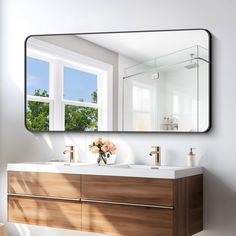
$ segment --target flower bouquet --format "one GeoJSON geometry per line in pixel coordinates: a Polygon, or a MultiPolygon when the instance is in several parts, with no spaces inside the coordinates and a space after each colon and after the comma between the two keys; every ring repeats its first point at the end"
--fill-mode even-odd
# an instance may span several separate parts
{"type": "Polygon", "coordinates": [[[106,165],[107,163],[107,158],[108,158],[115,152],[117,148],[115,144],[108,140],[104,140],[101,138],[97,138],[90,146],[89,144],[90,151],[94,154],[99,154],[97,161],[98,164],[101,165],[106,165]]]}

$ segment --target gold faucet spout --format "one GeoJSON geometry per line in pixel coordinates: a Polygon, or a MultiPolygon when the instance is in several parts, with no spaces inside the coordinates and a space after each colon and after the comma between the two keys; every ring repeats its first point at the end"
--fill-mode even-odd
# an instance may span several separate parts
{"type": "Polygon", "coordinates": [[[155,156],[155,164],[156,166],[160,166],[161,164],[161,150],[160,146],[153,146],[154,150],[149,153],[150,156],[154,156],[153,155],[155,156]]]}
{"type": "Polygon", "coordinates": [[[69,153],[70,155],[69,154],[71,164],[73,162],[75,162],[75,151],[74,146],[66,146],[66,148],[70,148],[65,150],[64,149],[63,154],[69,153]]]}

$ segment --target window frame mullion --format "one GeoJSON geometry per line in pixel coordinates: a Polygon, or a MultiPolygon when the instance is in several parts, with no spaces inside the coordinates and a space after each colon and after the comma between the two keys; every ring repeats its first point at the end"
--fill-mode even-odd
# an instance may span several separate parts
{"type": "Polygon", "coordinates": [[[53,96],[53,129],[59,131],[64,131],[64,127],[63,116],[64,116],[63,111],[63,105],[62,101],[63,97],[63,67],[63,63],[55,59],[53,62],[53,79],[52,77],[53,82],[53,86],[52,90],[53,96]]]}

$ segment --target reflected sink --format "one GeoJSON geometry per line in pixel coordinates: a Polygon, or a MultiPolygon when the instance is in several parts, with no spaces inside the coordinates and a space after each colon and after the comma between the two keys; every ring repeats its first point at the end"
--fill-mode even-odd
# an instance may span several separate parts
{"type": "Polygon", "coordinates": [[[180,170],[185,168],[187,167],[183,167],[169,166],[155,166],[143,165],[139,165],[131,164],[129,165],[125,165],[113,166],[111,167],[117,168],[121,168],[136,169],[148,169],[163,170],[180,170]]]}

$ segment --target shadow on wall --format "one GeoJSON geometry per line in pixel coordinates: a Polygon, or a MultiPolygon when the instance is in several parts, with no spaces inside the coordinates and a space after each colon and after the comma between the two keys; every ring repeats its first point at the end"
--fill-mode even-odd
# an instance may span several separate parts
{"type": "Polygon", "coordinates": [[[42,134],[43,139],[46,144],[56,159],[61,158],[62,156],[62,152],[64,151],[65,145],[72,145],[76,146],[76,156],[77,162],[95,163],[97,159],[97,156],[92,154],[89,150],[89,146],[96,138],[100,137],[104,139],[109,139],[116,144],[117,148],[117,163],[134,163],[135,159],[133,151],[130,146],[125,140],[117,136],[115,137],[108,134],[94,133],[65,133],[64,132],[59,135],[55,133],[49,133],[42,134]],[[52,137],[56,134],[56,137],[52,137]],[[63,136],[63,139],[60,137],[63,136]]]}

